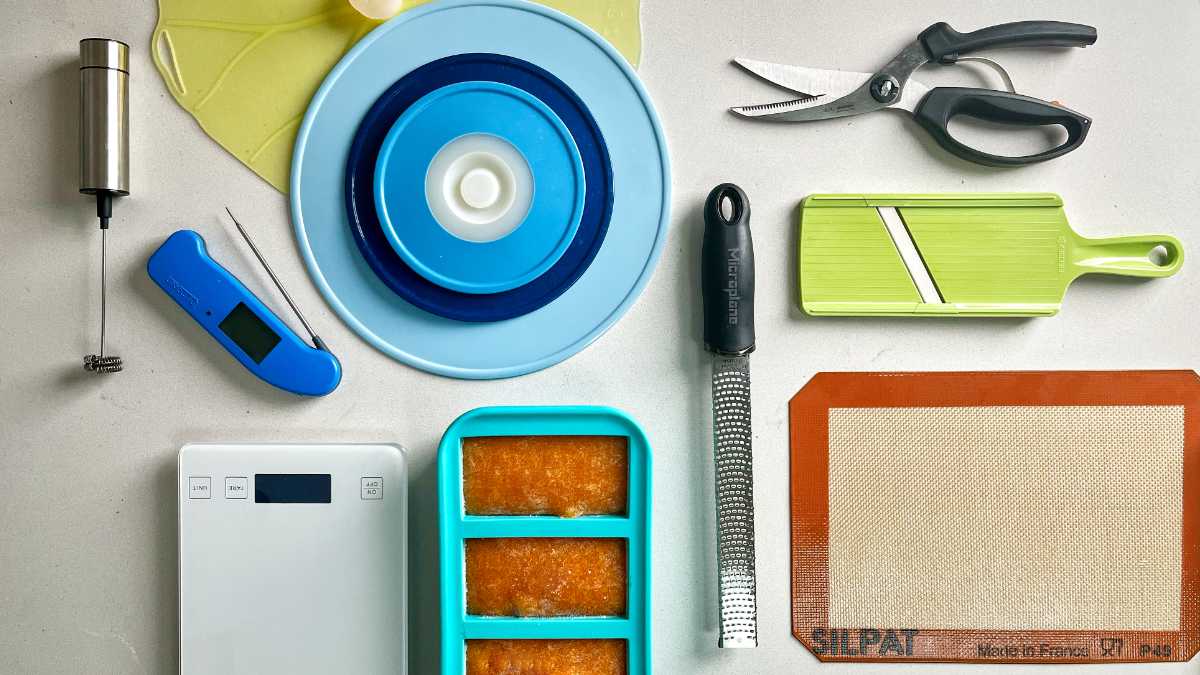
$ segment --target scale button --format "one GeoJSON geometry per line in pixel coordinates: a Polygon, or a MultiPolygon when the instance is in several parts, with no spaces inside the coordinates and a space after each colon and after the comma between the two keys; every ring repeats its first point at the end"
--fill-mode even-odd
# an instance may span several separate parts
{"type": "Polygon", "coordinates": [[[225,482],[225,499],[246,499],[248,488],[248,477],[226,477],[225,482]]]}
{"type": "Polygon", "coordinates": [[[189,499],[209,499],[211,491],[211,478],[206,476],[193,476],[189,478],[189,499]]]}
{"type": "Polygon", "coordinates": [[[383,491],[383,481],[382,477],[361,477],[361,500],[379,500],[383,498],[382,489],[383,491]]]}

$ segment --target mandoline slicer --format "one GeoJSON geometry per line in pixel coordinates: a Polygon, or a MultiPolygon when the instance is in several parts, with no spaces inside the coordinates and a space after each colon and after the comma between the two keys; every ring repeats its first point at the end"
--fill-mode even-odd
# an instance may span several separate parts
{"type": "Polygon", "coordinates": [[[1088,239],[1074,232],[1067,221],[1060,196],[1052,194],[1000,193],[928,195],[814,195],[802,200],[799,222],[799,278],[801,307],[807,314],[839,316],[1049,316],[1058,313],[1068,285],[1082,274],[1096,273],[1138,277],[1167,277],[1181,269],[1184,256],[1181,242],[1167,235],[1151,235],[1088,239]]]}
{"type": "Polygon", "coordinates": [[[822,661],[1038,663],[1182,662],[1200,651],[1200,378],[1192,371],[1103,372],[820,373],[790,400],[792,567],[792,627],[794,636],[822,661]]]}

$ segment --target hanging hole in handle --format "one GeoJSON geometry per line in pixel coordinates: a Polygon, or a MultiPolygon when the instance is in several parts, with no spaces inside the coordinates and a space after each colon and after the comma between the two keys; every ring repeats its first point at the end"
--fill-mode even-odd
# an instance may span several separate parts
{"type": "Polygon", "coordinates": [[[1168,267],[1176,260],[1176,252],[1173,248],[1163,244],[1155,245],[1149,252],[1148,257],[1151,263],[1158,267],[1168,267]]]}
{"type": "Polygon", "coordinates": [[[719,202],[719,210],[721,217],[728,222],[732,220],[733,218],[735,208],[733,202],[728,195],[723,195],[719,202]]]}
{"type": "Polygon", "coordinates": [[[1067,142],[1069,135],[1065,126],[1058,124],[1051,124],[1039,126],[1029,126],[1006,124],[986,121],[963,114],[950,118],[947,128],[951,136],[960,143],[975,150],[1002,157],[1020,157],[1038,154],[1060,147],[1067,142]]]}
{"type": "Polygon", "coordinates": [[[725,189],[718,196],[716,201],[717,213],[724,223],[729,224],[736,222],[740,219],[743,209],[740,195],[734,189],[725,189]]]}

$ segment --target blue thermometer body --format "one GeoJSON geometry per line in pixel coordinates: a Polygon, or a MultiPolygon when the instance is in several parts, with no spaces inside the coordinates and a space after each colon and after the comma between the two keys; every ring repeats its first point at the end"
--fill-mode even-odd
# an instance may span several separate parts
{"type": "Polygon", "coordinates": [[[174,300],[248,370],[269,384],[296,394],[322,397],[333,391],[341,381],[341,365],[334,354],[306,343],[227,270],[209,256],[203,238],[192,230],[179,230],[170,236],[152,255],[147,264],[148,274],[163,291],[174,300]]]}

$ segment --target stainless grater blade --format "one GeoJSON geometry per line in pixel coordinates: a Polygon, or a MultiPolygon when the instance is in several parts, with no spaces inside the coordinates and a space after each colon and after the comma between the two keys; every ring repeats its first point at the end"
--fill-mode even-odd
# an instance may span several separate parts
{"type": "Polygon", "coordinates": [[[715,356],[712,365],[713,424],[716,488],[720,630],[719,646],[723,648],[751,648],[757,646],[757,627],[752,466],[750,378],[748,356],[715,356]]]}

